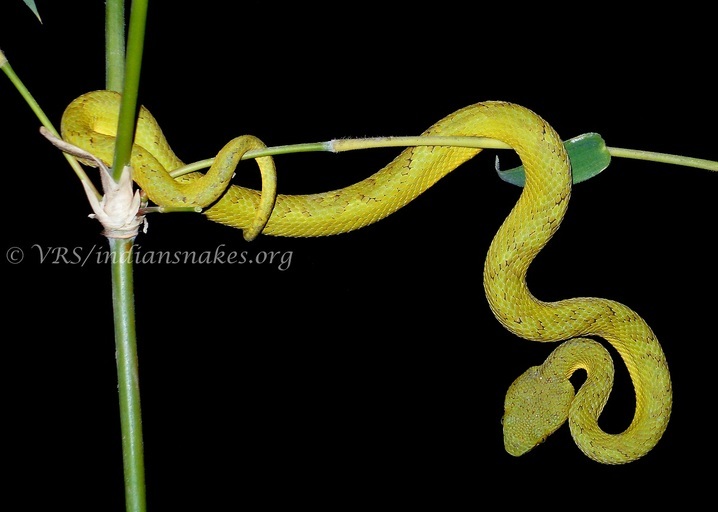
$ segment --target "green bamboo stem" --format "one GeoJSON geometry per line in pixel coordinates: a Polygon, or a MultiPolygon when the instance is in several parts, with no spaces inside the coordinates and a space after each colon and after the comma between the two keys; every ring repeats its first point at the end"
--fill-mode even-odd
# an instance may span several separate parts
{"type": "MultiPolygon", "coordinates": [[[[146,20],[148,5],[148,0],[133,0],[130,16],[126,59],[124,65],[124,76],[117,134],[115,145],[115,154],[113,170],[113,178],[118,181],[124,167],[129,166],[137,117],[137,103],[146,24],[146,20]]],[[[116,75],[108,73],[108,79],[116,75]]],[[[109,56],[108,60],[117,58],[114,56],[109,56]]]]}
{"type": "Polygon", "coordinates": [[[106,61],[106,89],[118,92],[122,92],[124,80],[125,60],[125,21],[124,2],[108,1],[106,5],[105,27],[106,61]]]}
{"type": "Polygon", "coordinates": [[[130,239],[109,238],[112,261],[111,266],[113,306],[120,413],[126,508],[127,512],[144,512],[146,508],[146,494],[142,429],[137,348],[135,322],[132,252],[134,241],[130,239]]]}
{"type": "MultiPolygon", "coordinates": [[[[132,253],[134,238],[108,238],[112,255],[111,264],[113,307],[117,364],[126,510],[130,512],[146,512],[146,493],[137,347],[135,320],[132,253]]],[[[133,0],[132,5],[126,55],[124,43],[124,0],[108,0],[106,4],[106,89],[122,92],[122,99],[117,133],[113,171],[113,178],[118,181],[124,168],[129,164],[136,123],[137,103],[147,9],[147,0],[133,0]]]]}

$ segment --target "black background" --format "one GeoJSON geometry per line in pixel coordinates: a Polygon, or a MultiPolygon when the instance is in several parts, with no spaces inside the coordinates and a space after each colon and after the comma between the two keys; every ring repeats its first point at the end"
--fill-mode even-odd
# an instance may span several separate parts
{"type": "MultiPolygon", "coordinates": [[[[701,498],[704,464],[715,452],[705,437],[713,404],[714,294],[718,281],[714,260],[716,176],[706,171],[619,159],[598,177],[575,188],[567,219],[529,272],[529,286],[546,301],[589,294],[619,300],[639,312],[659,336],[672,371],[675,393],[672,421],[658,446],[641,460],[625,466],[603,467],[580,454],[565,426],[530,454],[515,459],[503,451],[500,421],[505,390],[518,374],[543,360],[553,347],[517,340],[495,321],[484,298],[481,277],[486,248],[521,191],[495,177],[493,151],[469,162],[394,216],[357,232],[329,238],[301,240],[265,237],[246,244],[239,232],[188,213],[149,217],[149,233],[138,236],[137,251],[246,251],[251,259],[273,250],[293,259],[286,271],[269,264],[139,264],[134,268],[149,509],[153,510],[225,509],[259,500],[267,506],[302,504],[341,510],[350,505],[423,506],[436,509],[475,508],[497,497],[508,505],[524,499],[543,504],[571,492],[586,495],[592,503],[701,498]]],[[[565,139],[589,131],[599,132],[609,145],[718,159],[714,146],[716,107],[709,71],[716,59],[706,26],[707,13],[650,12],[635,18],[604,12],[545,9],[432,6],[426,9],[371,4],[282,6],[248,2],[237,8],[153,0],[150,9],[140,97],[160,122],[174,150],[187,162],[210,157],[232,137],[249,132],[271,146],[344,137],[416,134],[458,108],[481,100],[502,99],[525,105],[546,118],[565,139]]],[[[77,180],[61,156],[37,132],[38,122],[9,82],[0,78],[0,146],[5,184],[3,254],[18,246],[26,256],[18,265],[2,259],[5,331],[2,374],[7,495],[23,497],[29,508],[47,500],[79,510],[122,510],[123,488],[109,274],[107,265],[40,262],[39,248],[65,247],[84,256],[106,248],[77,180]]],[[[104,85],[104,1],[37,2],[45,22],[39,25],[20,0],[0,7],[0,48],[55,123],[73,97],[104,85]]],[[[348,185],[389,162],[397,149],[277,157],[281,193],[310,193],[348,185]]],[[[629,424],[633,408],[631,385],[620,362],[616,386],[601,422],[616,433],[629,424]]],[[[245,165],[236,182],[256,186],[256,167],[245,165]]],[[[507,167],[514,155],[502,152],[507,167]]]]}

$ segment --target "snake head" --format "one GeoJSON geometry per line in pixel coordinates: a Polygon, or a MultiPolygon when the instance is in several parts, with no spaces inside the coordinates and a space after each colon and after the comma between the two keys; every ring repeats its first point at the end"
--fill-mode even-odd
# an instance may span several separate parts
{"type": "Polygon", "coordinates": [[[530,368],[514,381],[507,391],[502,422],[503,426],[505,450],[513,456],[520,456],[526,453],[542,442],[566,421],[571,403],[575,394],[573,386],[569,380],[562,376],[546,374],[541,366],[535,366],[530,368]]]}

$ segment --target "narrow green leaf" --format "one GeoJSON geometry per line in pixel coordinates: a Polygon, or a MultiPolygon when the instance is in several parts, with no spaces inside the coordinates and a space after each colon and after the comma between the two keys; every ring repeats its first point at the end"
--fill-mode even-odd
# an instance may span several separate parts
{"type": "Polygon", "coordinates": [[[24,0],[24,2],[31,10],[35,15],[40,23],[42,23],[42,21],[36,6],[34,0],[24,0]]]}
{"type": "MultiPolygon", "coordinates": [[[[571,163],[573,180],[574,184],[585,181],[597,175],[609,166],[611,159],[611,155],[604,141],[600,135],[595,133],[587,133],[565,141],[564,145],[568,153],[571,163]]],[[[522,187],[525,183],[525,174],[523,166],[504,171],[499,170],[497,165],[497,173],[501,179],[511,184],[522,187]]]]}

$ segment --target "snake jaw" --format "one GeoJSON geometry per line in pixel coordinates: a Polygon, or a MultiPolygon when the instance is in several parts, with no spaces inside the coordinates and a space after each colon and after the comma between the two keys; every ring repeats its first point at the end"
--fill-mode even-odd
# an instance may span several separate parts
{"type": "Polygon", "coordinates": [[[542,366],[535,366],[528,369],[512,383],[506,394],[504,415],[502,419],[505,449],[511,455],[517,457],[523,455],[542,443],[567,420],[571,404],[575,394],[572,384],[566,379],[556,379],[544,373],[542,366]]]}

